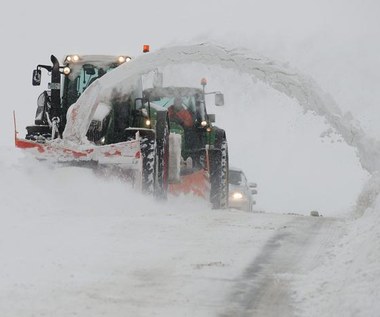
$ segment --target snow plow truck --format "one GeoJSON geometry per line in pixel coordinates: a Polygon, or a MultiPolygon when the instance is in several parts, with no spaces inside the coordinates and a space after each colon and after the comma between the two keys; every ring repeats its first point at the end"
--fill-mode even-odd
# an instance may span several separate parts
{"type": "Polygon", "coordinates": [[[92,116],[86,135],[88,142],[82,144],[65,141],[64,135],[69,116],[76,117],[72,106],[86,90],[90,91],[95,80],[131,59],[127,56],[85,55],[87,56],[71,55],[66,56],[62,66],[53,54],[51,58],[52,65],[38,65],[33,72],[32,84],[36,86],[41,85],[41,70],[45,69],[52,75],[47,90],[43,91],[37,99],[37,108],[34,124],[26,127],[26,138],[19,138],[15,123],[15,143],[16,147],[26,150],[39,159],[84,166],[90,166],[96,169],[110,169],[132,183],[135,188],[159,198],[166,199],[168,191],[174,194],[190,193],[207,198],[215,209],[228,208],[228,149],[225,131],[213,125],[216,117],[207,113],[205,99],[206,94],[215,94],[215,105],[223,105],[223,95],[219,92],[205,93],[206,81],[202,80],[203,89],[186,87],[157,87],[146,89],[137,94],[115,95],[107,102],[100,102],[92,116]]]}

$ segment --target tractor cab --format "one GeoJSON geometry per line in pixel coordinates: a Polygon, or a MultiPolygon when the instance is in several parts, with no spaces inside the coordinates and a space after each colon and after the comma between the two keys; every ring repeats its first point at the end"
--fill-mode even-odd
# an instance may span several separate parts
{"type": "Polygon", "coordinates": [[[128,56],[89,55],[82,56],[78,55],[67,55],[64,60],[64,64],[67,69],[66,74],[63,80],[62,101],[62,108],[67,110],[67,108],[77,101],[80,96],[85,90],[88,87],[97,79],[124,63],[132,59],[128,56]]]}
{"type": "MultiPolygon", "coordinates": [[[[214,146],[217,134],[219,129],[212,124],[215,122],[215,116],[207,113],[205,98],[206,92],[200,88],[184,87],[157,87],[144,90],[143,94],[144,98],[152,104],[165,108],[168,112],[170,132],[181,136],[181,158],[182,162],[192,162],[192,167],[196,169],[202,169],[206,168],[206,148],[210,146],[214,146]]],[[[220,106],[223,98],[221,93],[218,92],[218,101],[220,106]]],[[[182,172],[187,172],[183,168],[182,172]]]]}
{"type": "Polygon", "coordinates": [[[129,56],[89,55],[67,55],[64,59],[63,65],[61,65],[56,57],[52,55],[51,58],[52,65],[38,65],[33,72],[32,83],[35,87],[41,84],[41,70],[46,69],[51,75],[51,79],[48,85],[48,89],[41,93],[37,101],[37,109],[35,119],[35,124],[27,127],[27,132],[26,139],[37,141],[42,143],[46,140],[60,137],[66,125],[66,115],[70,106],[76,102],[81,95],[94,81],[122,64],[131,60],[129,56]]]}

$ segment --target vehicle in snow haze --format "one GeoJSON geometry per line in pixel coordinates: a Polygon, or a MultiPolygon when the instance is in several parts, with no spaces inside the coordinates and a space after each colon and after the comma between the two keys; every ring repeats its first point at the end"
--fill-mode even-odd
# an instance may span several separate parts
{"type": "Polygon", "coordinates": [[[252,211],[253,205],[256,203],[254,199],[253,195],[257,194],[257,183],[249,183],[244,173],[241,169],[230,167],[229,170],[229,184],[230,188],[229,195],[229,207],[238,209],[246,211],[252,211]]]}
{"type": "Polygon", "coordinates": [[[73,118],[78,99],[86,89],[88,95],[94,92],[92,82],[131,59],[127,56],[85,55],[68,55],[61,66],[56,57],[51,55],[52,65],[38,65],[33,72],[33,85],[41,85],[41,70],[45,69],[52,75],[47,89],[38,97],[36,114],[34,124],[26,127],[27,132],[25,138],[19,138],[15,128],[15,142],[17,147],[31,152],[39,159],[48,159],[71,164],[111,169],[132,183],[136,188],[160,198],[167,198],[168,190],[174,194],[190,192],[208,199],[214,208],[228,208],[228,150],[225,130],[214,126],[215,116],[207,113],[205,95],[215,94],[215,105],[223,105],[224,99],[220,92],[205,92],[206,80],[201,81],[203,88],[181,87],[157,87],[130,92],[116,92],[106,101],[99,102],[89,124],[85,144],[69,142],[63,138],[69,124],[80,124],[79,120],[69,122],[67,118],[73,118]]]}

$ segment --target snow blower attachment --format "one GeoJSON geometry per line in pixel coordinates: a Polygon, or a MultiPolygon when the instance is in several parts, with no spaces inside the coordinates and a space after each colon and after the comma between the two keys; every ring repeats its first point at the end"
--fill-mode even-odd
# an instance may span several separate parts
{"type": "Polygon", "coordinates": [[[101,169],[110,169],[133,183],[135,188],[159,198],[166,198],[169,190],[172,194],[189,193],[204,197],[212,203],[213,208],[228,208],[228,150],[225,131],[213,125],[216,116],[207,114],[205,99],[206,94],[215,94],[215,105],[223,105],[223,95],[219,92],[205,93],[206,80],[202,80],[203,89],[186,87],[157,87],[130,92],[116,92],[106,100],[99,100],[99,84],[95,80],[130,59],[128,56],[84,56],[70,55],[65,58],[64,66],[60,66],[56,58],[51,56],[52,66],[38,65],[33,74],[33,85],[39,85],[41,81],[41,69],[45,69],[52,74],[48,90],[43,92],[38,98],[36,115],[34,125],[26,127],[27,133],[25,139],[19,138],[15,129],[15,146],[26,150],[39,159],[50,160],[101,169]],[[75,138],[79,129],[84,129],[85,140],[75,138]],[[96,105],[95,111],[80,106],[87,103],[96,105]],[[88,125],[81,124],[89,118],[88,125]]]}

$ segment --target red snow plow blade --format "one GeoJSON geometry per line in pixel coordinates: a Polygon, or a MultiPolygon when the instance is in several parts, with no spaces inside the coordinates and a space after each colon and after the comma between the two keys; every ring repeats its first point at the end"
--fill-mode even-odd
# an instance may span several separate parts
{"type": "Polygon", "coordinates": [[[67,144],[61,139],[57,139],[40,143],[30,140],[18,138],[16,128],[15,131],[15,146],[33,155],[36,159],[43,160],[48,160],[54,162],[94,162],[105,165],[116,165],[127,170],[136,170],[140,172],[137,175],[141,174],[142,164],[140,142],[137,134],[135,140],[128,141],[107,145],[94,145],[90,144],[86,145],[67,144]]]}
{"type": "Polygon", "coordinates": [[[100,164],[119,164],[124,168],[142,170],[141,155],[139,136],[136,132],[136,139],[129,141],[106,145],[92,145],[94,144],[81,145],[73,143],[68,143],[61,139],[48,140],[43,143],[25,139],[18,138],[18,133],[16,127],[15,113],[14,116],[14,126],[15,146],[28,152],[38,159],[43,160],[50,160],[54,162],[67,162],[74,161],[85,162],[94,161],[100,164]]]}
{"type": "Polygon", "coordinates": [[[178,183],[169,184],[169,190],[172,194],[176,195],[185,194],[192,194],[203,198],[208,200],[210,195],[210,183],[209,179],[208,172],[204,170],[200,170],[193,173],[180,176],[180,182],[178,183]]]}
{"type": "Polygon", "coordinates": [[[136,140],[101,146],[93,145],[86,145],[78,146],[66,145],[62,140],[58,139],[44,143],[38,143],[30,140],[20,139],[16,136],[15,139],[15,143],[16,147],[23,149],[32,154],[39,159],[44,159],[58,162],[73,161],[95,161],[101,164],[119,164],[126,165],[126,167],[139,169],[140,168],[139,164],[141,159],[140,141],[136,140]]]}

